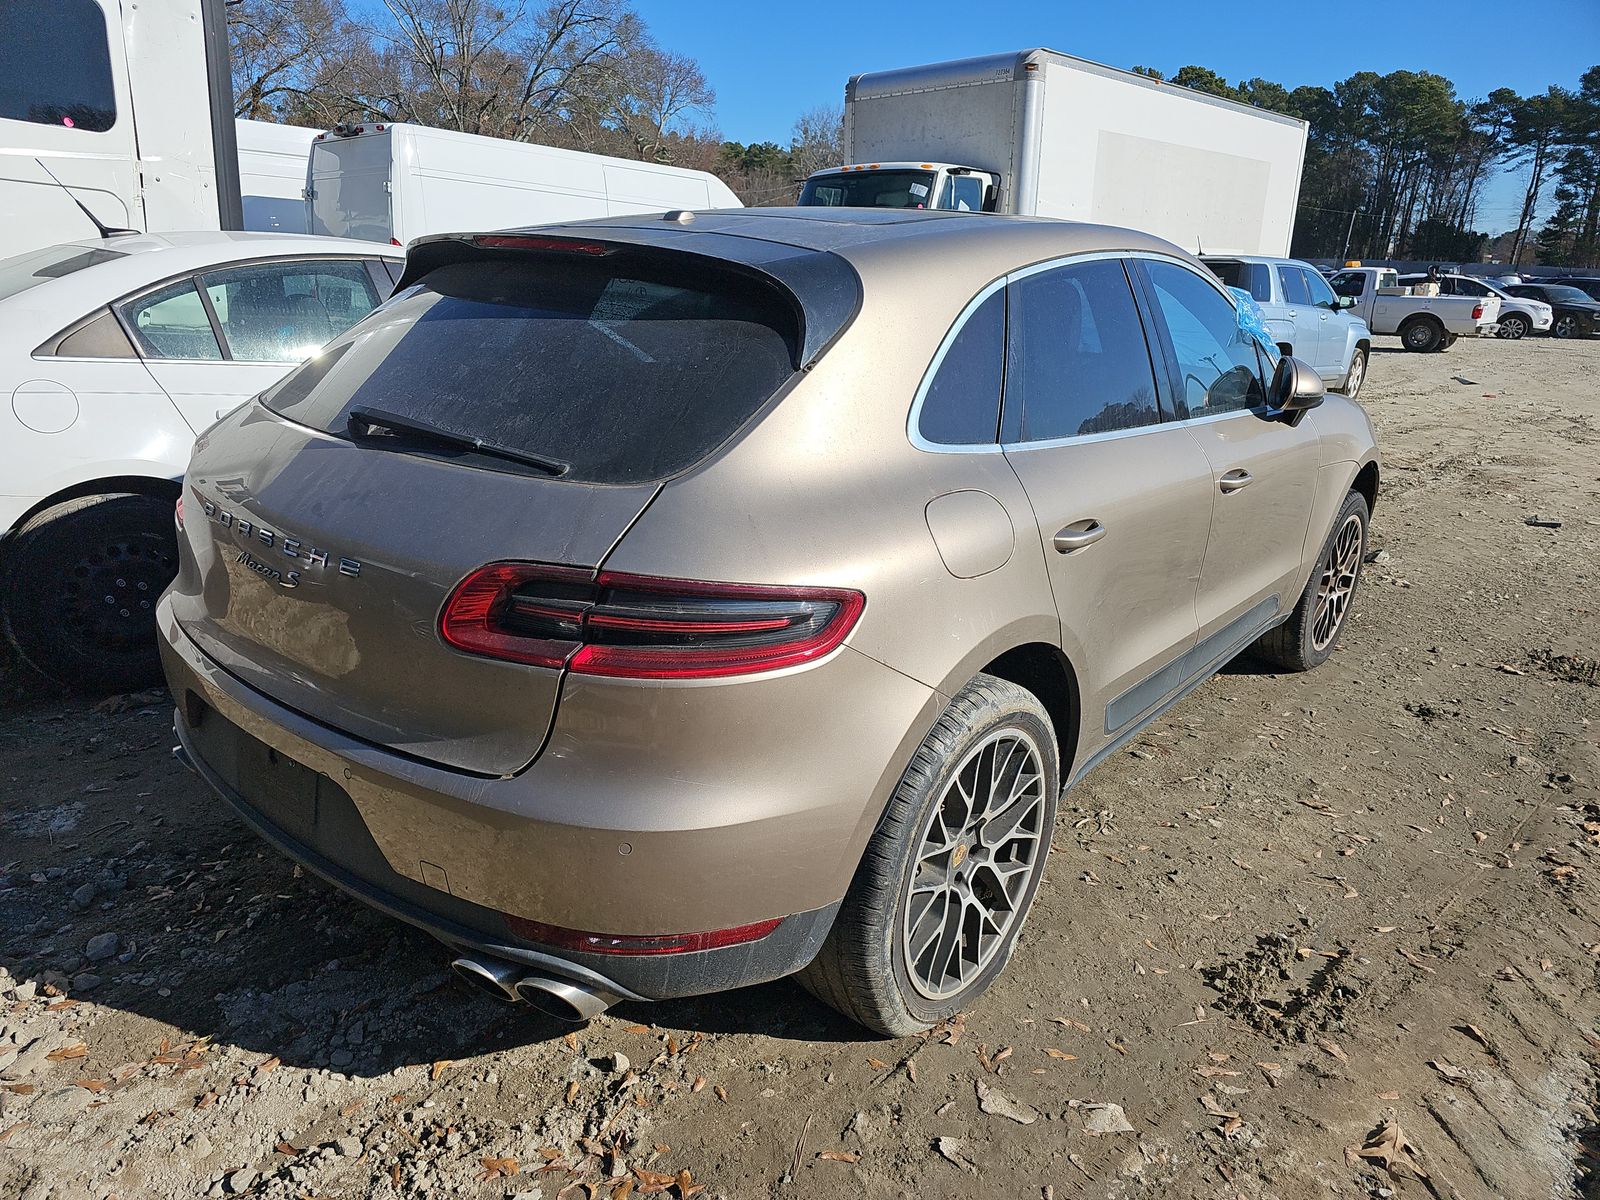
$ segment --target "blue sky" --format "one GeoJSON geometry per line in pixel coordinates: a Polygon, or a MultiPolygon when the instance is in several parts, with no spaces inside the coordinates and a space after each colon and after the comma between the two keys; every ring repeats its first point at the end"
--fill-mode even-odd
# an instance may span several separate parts
{"type": "MultiPolygon", "coordinates": [[[[1582,71],[1600,62],[1600,0],[1546,0],[1518,7],[1467,0],[1315,0],[1286,4],[1220,4],[1163,0],[1100,5],[1064,0],[1016,0],[984,3],[925,0],[894,4],[815,0],[796,5],[764,0],[632,0],[662,46],[696,58],[717,93],[716,120],[725,138],[746,142],[770,140],[786,145],[795,116],[820,104],[841,102],[845,80],[853,73],[1043,45],[1119,67],[1152,66],[1169,75],[1188,62],[1208,66],[1232,81],[1260,75],[1288,86],[1328,85],[1359,70],[1427,69],[1451,78],[1464,98],[1477,98],[1502,85],[1526,94],[1554,83],[1573,87],[1582,71]]],[[[1479,226],[1497,233],[1514,223],[1524,183],[1509,175],[1491,186],[1480,209],[1479,226]]]]}

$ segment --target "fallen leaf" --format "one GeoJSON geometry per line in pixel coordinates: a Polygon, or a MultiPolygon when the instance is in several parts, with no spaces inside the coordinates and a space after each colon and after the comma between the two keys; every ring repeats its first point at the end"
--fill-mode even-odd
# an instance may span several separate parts
{"type": "Polygon", "coordinates": [[[1479,1027],[1469,1022],[1457,1027],[1457,1029],[1463,1032],[1476,1041],[1492,1054],[1496,1053],[1488,1037],[1479,1027]]]}
{"type": "Polygon", "coordinates": [[[692,1093],[697,1093],[705,1087],[707,1082],[704,1076],[696,1076],[691,1085],[690,1089],[692,1093]]]}
{"type": "Polygon", "coordinates": [[[1060,1050],[1055,1048],[1045,1048],[1044,1052],[1049,1056],[1055,1059],[1066,1061],[1077,1061],[1077,1056],[1060,1050]]]}
{"type": "Polygon", "coordinates": [[[1242,1072],[1212,1065],[1203,1065],[1194,1069],[1194,1073],[1205,1078],[1228,1077],[1238,1077],[1242,1072]]]}
{"type": "Polygon", "coordinates": [[[263,1061],[255,1067],[255,1071],[259,1073],[267,1073],[277,1068],[280,1064],[280,1059],[276,1056],[271,1056],[263,1061]]]}
{"type": "Polygon", "coordinates": [[[518,1160],[512,1157],[502,1157],[488,1156],[481,1159],[482,1172],[478,1177],[480,1181],[490,1180],[517,1175],[521,1172],[518,1160]]]}
{"type": "Polygon", "coordinates": [[[106,1090],[108,1084],[106,1080],[96,1079],[89,1079],[75,1081],[75,1086],[82,1088],[96,1094],[100,1093],[106,1090]]]}
{"type": "Polygon", "coordinates": [[[444,1059],[433,1061],[431,1068],[430,1075],[432,1081],[437,1081],[441,1076],[454,1062],[454,1060],[444,1059]]]}
{"type": "Polygon", "coordinates": [[[301,1154],[303,1150],[286,1141],[279,1141],[274,1148],[277,1153],[293,1158],[301,1154]]]}
{"type": "Polygon", "coordinates": [[[1050,1019],[1052,1022],[1067,1028],[1072,1028],[1085,1033],[1091,1032],[1091,1028],[1088,1025],[1074,1019],[1065,1017],[1056,1017],[1050,1019]]]}
{"type": "Polygon", "coordinates": [[[24,1128],[28,1127],[28,1122],[22,1121],[13,1124],[0,1133],[0,1144],[2,1144],[24,1128]]]}
{"type": "Polygon", "coordinates": [[[876,1070],[882,1070],[887,1068],[888,1064],[880,1059],[868,1057],[867,1061],[869,1066],[876,1070]]]}
{"type": "Polygon", "coordinates": [[[648,1033],[650,1029],[649,1025],[639,1024],[635,1024],[625,1027],[624,1032],[637,1034],[648,1033]]]}
{"type": "Polygon", "coordinates": [[[991,1060],[993,1064],[997,1065],[1010,1057],[1013,1053],[1013,1047],[1007,1046],[996,1053],[991,1060]]]}
{"type": "Polygon", "coordinates": [[[569,1106],[573,1104],[577,1098],[579,1093],[579,1086],[578,1081],[574,1080],[569,1082],[565,1092],[564,1102],[569,1106]]]}
{"type": "Polygon", "coordinates": [[[1024,1125],[1031,1125],[1040,1118],[1037,1110],[1026,1104],[1014,1101],[998,1088],[989,1086],[984,1080],[978,1080],[975,1084],[980,1110],[986,1114],[997,1115],[1024,1125]]]}
{"type": "Polygon", "coordinates": [[[1274,1062],[1258,1062],[1254,1064],[1262,1071],[1270,1086],[1275,1088],[1281,1080],[1282,1072],[1281,1064],[1274,1062]]]}
{"type": "Polygon", "coordinates": [[[57,1062],[83,1058],[87,1056],[88,1052],[87,1046],[81,1042],[76,1042],[47,1053],[46,1060],[53,1062],[57,1062]]]}
{"type": "Polygon", "coordinates": [[[567,1045],[570,1050],[576,1053],[579,1048],[579,1044],[576,1032],[569,1032],[562,1037],[563,1043],[567,1045]]]}
{"type": "Polygon", "coordinates": [[[1400,1171],[1408,1171],[1421,1180],[1429,1179],[1428,1174],[1415,1160],[1416,1147],[1410,1143],[1397,1121],[1386,1118],[1369,1137],[1362,1147],[1354,1152],[1357,1157],[1378,1162],[1395,1179],[1401,1178],[1400,1171]]]}
{"type": "Polygon", "coordinates": [[[219,1096],[217,1092],[213,1091],[207,1091],[197,1098],[195,1104],[195,1108],[201,1110],[208,1108],[218,1100],[219,1096]]]}
{"type": "Polygon", "coordinates": [[[1225,1119],[1238,1119],[1239,1113],[1223,1109],[1210,1092],[1200,1098],[1200,1102],[1206,1111],[1213,1116],[1225,1119]]]}
{"type": "Polygon", "coordinates": [[[1458,1084],[1465,1084],[1469,1082],[1469,1078],[1464,1071],[1443,1059],[1428,1060],[1428,1065],[1433,1068],[1448,1081],[1458,1084]]]}
{"type": "Polygon", "coordinates": [[[728,1094],[725,1088],[721,1085],[715,1085],[713,1090],[718,1099],[724,1103],[728,1103],[728,1094]]]}
{"type": "Polygon", "coordinates": [[[1319,1047],[1342,1064],[1348,1065],[1349,1059],[1346,1053],[1338,1043],[1326,1038],[1320,1037],[1315,1040],[1319,1047]]]}
{"type": "Polygon", "coordinates": [[[635,1182],[632,1178],[628,1178],[615,1188],[611,1194],[610,1200],[627,1200],[632,1194],[635,1188],[635,1182]]]}
{"type": "Polygon", "coordinates": [[[680,1200],[686,1200],[706,1190],[704,1186],[693,1184],[691,1173],[686,1167],[678,1172],[675,1180],[680,1200]]]}
{"type": "Polygon", "coordinates": [[[80,1005],[82,1001],[74,999],[66,998],[51,1003],[46,1006],[46,1011],[54,1012],[68,1009],[80,1005]]]}
{"type": "Polygon", "coordinates": [[[827,1150],[818,1153],[817,1158],[824,1160],[854,1164],[860,1161],[861,1156],[858,1152],[849,1151],[827,1150]]]}
{"type": "Polygon", "coordinates": [[[1374,1094],[1377,1099],[1391,1102],[1400,1100],[1400,1093],[1396,1090],[1390,1090],[1374,1094]]]}
{"type": "Polygon", "coordinates": [[[634,1176],[639,1185],[637,1190],[640,1195],[651,1195],[663,1193],[671,1189],[676,1184],[677,1180],[675,1176],[651,1171],[643,1168],[634,1168],[634,1176]]]}

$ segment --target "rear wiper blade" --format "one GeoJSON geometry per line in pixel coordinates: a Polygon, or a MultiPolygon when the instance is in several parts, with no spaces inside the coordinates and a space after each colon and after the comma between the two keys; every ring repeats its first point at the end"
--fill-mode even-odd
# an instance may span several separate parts
{"type": "Polygon", "coordinates": [[[504,446],[476,437],[448,430],[417,419],[366,407],[357,407],[350,410],[347,417],[347,431],[353,438],[370,439],[399,434],[448,447],[530,466],[555,476],[564,475],[572,466],[568,462],[504,446]]]}

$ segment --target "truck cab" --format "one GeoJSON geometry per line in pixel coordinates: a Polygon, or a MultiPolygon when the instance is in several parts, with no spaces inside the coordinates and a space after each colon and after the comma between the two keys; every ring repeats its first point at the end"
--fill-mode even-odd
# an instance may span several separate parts
{"type": "Polygon", "coordinates": [[[999,211],[1001,179],[998,173],[958,164],[919,162],[888,162],[849,165],[817,171],[808,177],[797,203],[802,206],[869,208],[880,207],[992,212],[999,211]]]}

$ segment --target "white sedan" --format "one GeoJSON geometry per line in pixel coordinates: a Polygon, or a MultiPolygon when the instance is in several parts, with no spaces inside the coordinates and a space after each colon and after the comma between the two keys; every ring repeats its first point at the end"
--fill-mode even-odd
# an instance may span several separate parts
{"type": "Polygon", "coordinates": [[[203,232],[121,236],[61,244],[0,261],[0,619],[13,646],[31,665],[71,687],[125,689],[159,681],[153,606],[176,569],[173,509],[195,436],[371,311],[390,294],[404,261],[397,247],[334,238],[252,233],[203,232]]]}

